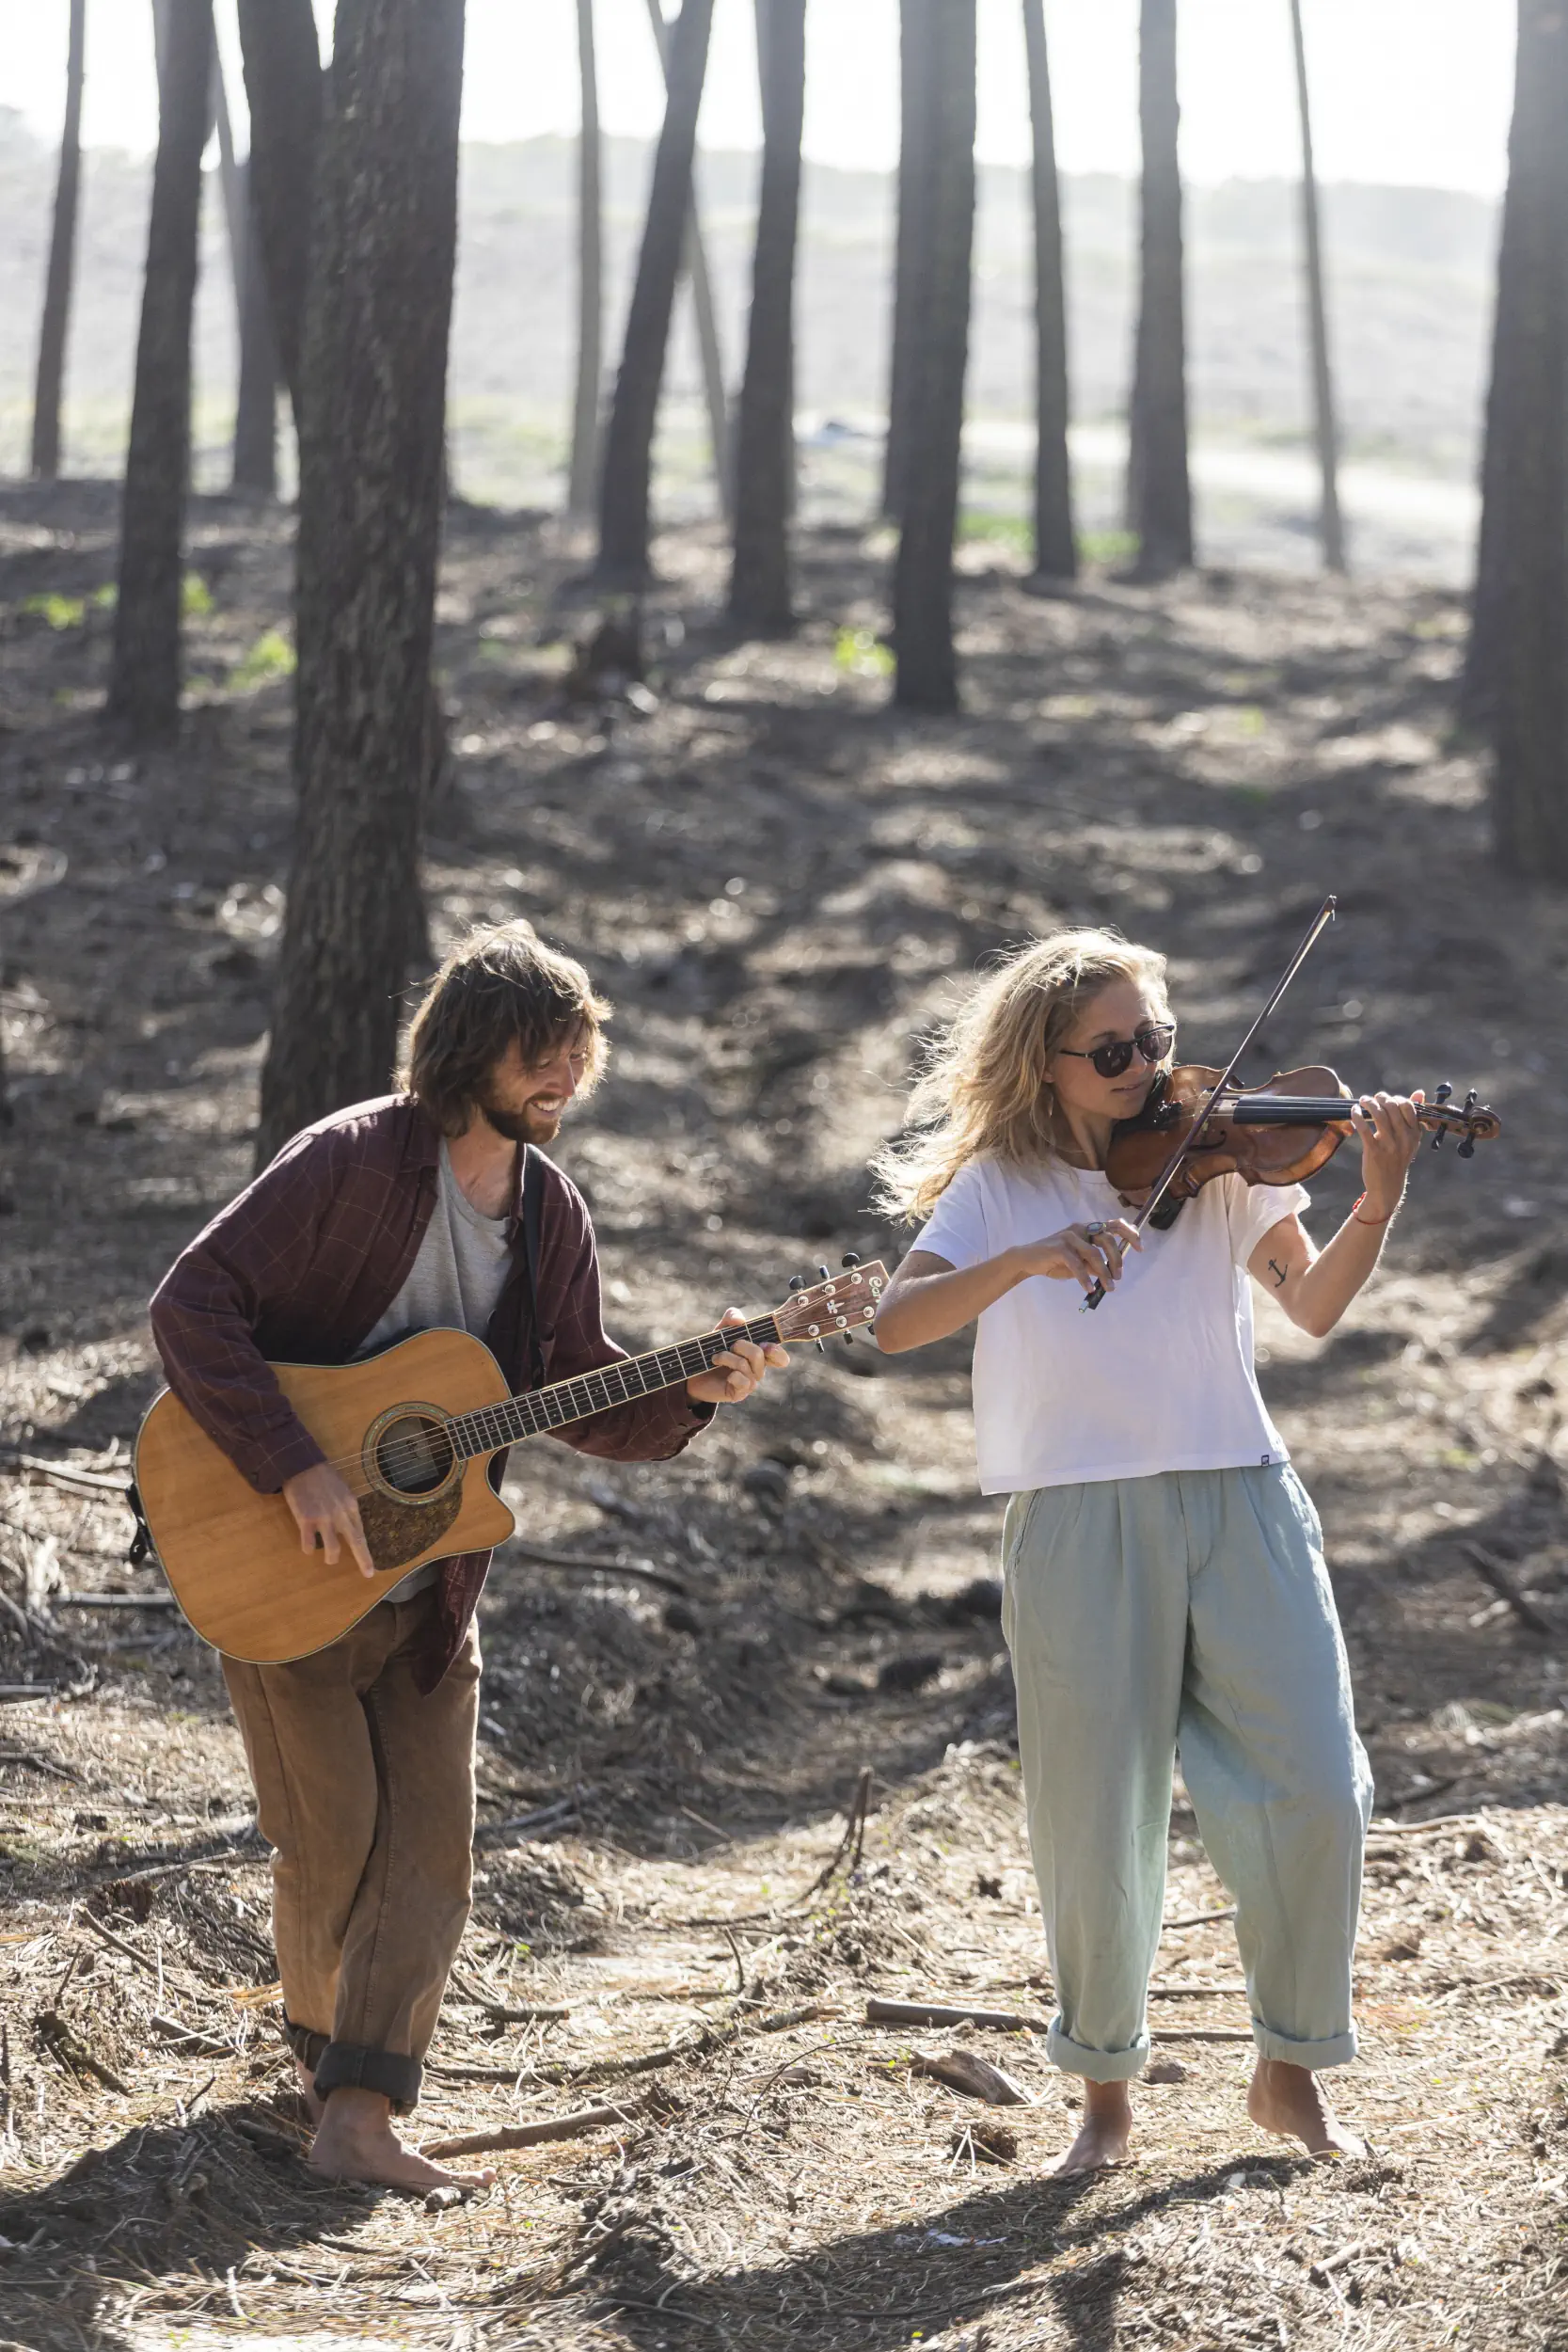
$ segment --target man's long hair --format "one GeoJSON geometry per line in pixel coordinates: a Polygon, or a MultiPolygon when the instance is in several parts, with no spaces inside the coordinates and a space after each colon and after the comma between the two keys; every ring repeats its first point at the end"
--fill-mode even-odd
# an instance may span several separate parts
{"type": "Polygon", "coordinates": [[[990,1156],[1016,1167],[1039,1166],[1057,1156],[1060,1141],[1053,1090],[1045,1072],[1083,1009],[1106,986],[1124,979],[1146,987],[1163,1013],[1165,1009],[1165,958],[1107,930],[1076,928],[1033,942],[1010,953],[974,984],[952,1019],[927,1041],[925,1065],[911,1096],[909,1131],[887,1146],[873,1163],[879,1207],[911,1223],[926,1218],[962,1166],[990,1156]]]}
{"type": "Polygon", "coordinates": [[[590,1093],[602,1075],[610,1049],[603,1031],[612,1008],[595,993],[582,964],[541,943],[530,925],[521,920],[471,933],[448,955],[415,1010],[398,1084],[416,1099],[443,1135],[456,1136],[468,1124],[487,1089],[497,1066],[515,1041],[526,1065],[543,1063],[570,1039],[585,1055],[578,1097],[590,1093]]]}

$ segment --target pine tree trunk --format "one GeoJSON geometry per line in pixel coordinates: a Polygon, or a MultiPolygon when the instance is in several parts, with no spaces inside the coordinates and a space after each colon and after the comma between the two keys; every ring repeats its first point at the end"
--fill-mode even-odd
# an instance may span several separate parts
{"type": "MultiPolygon", "coordinates": [[[[715,307],[693,175],[680,269],[689,279],[700,366],[708,418],[716,485],[721,515],[727,524],[733,521],[731,435],[715,307]]],[[[669,72],[669,33],[660,0],[647,0],[648,13],[667,87],[669,72]]]]}
{"type": "Polygon", "coordinates": [[[71,0],[66,106],[40,327],[32,430],[30,468],[33,477],[51,481],[58,476],[65,351],[71,306],[80,182],[80,124],[85,66],[85,0],[71,0]]]}
{"type": "Polygon", "coordinates": [[[1498,250],[1490,376],[1481,462],[1481,507],[1470,635],[1459,700],[1463,717],[1486,732],[1494,725],[1504,652],[1503,620],[1514,547],[1540,532],[1551,495],[1549,470],[1557,461],[1550,409],[1563,384],[1562,321],[1554,264],[1562,200],[1560,167],[1568,167],[1568,153],[1552,144],[1554,124],[1564,121],[1560,75],[1567,69],[1553,0],[1519,0],[1513,112],[1498,250]]]}
{"type": "Polygon", "coordinates": [[[1034,501],[1035,575],[1040,579],[1070,579],[1077,574],[1077,558],[1069,446],[1069,400],[1062,232],[1052,100],[1042,0],[1022,0],[1033,147],[1032,186],[1036,294],[1036,404],[1037,445],[1034,501]]]}
{"type": "Polygon", "coordinates": [[[1539,881],[1568,882],[1568,20],[1558,0],[1520,0],[1517,81],[1498,290],[1493,381],[1488,413],[1481,575],[1478,584],[1477,640],[1483,640],[1493,746],[1492,813],[1497,853],[1506,870],[1539,881]]]}
{"type": "Polygon", "coordinates": [[[1128,523],[1139,541],[1138,573],[1157,579],[1194,562],[1186,401],[1181,189],[1178,154],[1177,0],[1141,0],[1139,99],[1142,143],[1141,215],[1141,279],[1130,420],[1128,523]]]}
{"type": "Polygon", "coordinates": [[[1320,228],[1320,208],[1314,161],[1301,0],[1290,0],[1302,147],[1302,207],[1315,440],[1320,469],[1320,534],[1325,569],[1343,574],[1347,567],[1338,482],[1338,437],[1328,338],[1320,228]]]}
{"type": "Polygon", "coordinates": [[[940,0],[931,19],[929,173],[931,196],[927,293],[923,307],[921,363],[913,375],[894,587],[895,700],[900,707],[940,712],[958,708],[958,694],[952,619],[953,546],[958,516],[964,387],[969,335],[975,180],[974,152],[976,92],[976,0],[940,0]]]}
{"type": "Polygon", "coordinates": [[[252,213],[257,225],[279,369],[299,424],[301,372],[316,158],[322,131],[323,79],[312,0],[237,0],[245,74],[251,121],[250,167],[252,213]]]}
{"type": "Polygon", "coordinates": [[[669,36],[666,109],[656,155],[641,244],[606,439],[600,487],[597,580],[608,587],[635,591],[647,582],[650,567],[650,483],[653,442],[675,289],[689,210],[696,127],[706,64],[714,0],[686,0],[669,36]]]}
{"type": "Polygon", "coordinates": [[[212,0],[167,0],[166,69],[160,92],[160,134],[155,166],[121,520],[118,590],[106,712],[142,739],[171,735],[178,728],[181,677],[182,544],[190,460],[191,323],[198,267],[198,235],[213,41],[212,0]]]}
{"type": "Polygon", "coordinates": [[[594,511],[596,490],[602,358],[603,294],[602,145],[598,110],[593,0],[576,0],[581,99],[581,119],[578,146],[578,347],[568,493],[568,514],[579,519],[594,511]]]}
{"type": "Polygon", "coordinates": [[[902,489],[911,428],[911,413],[924,345],[924,312],[927,297],[932,199],[932,76],[935,49],[937,0],[900,0],[900,131],[893,324],[881,509],[884,517],[896,520],[902,513],[902,489]]]}
{"type": "Polygon", "coordinates": [[[806,0],[758,0],[757,16],[764,142],[746,365],[740,399],[736,448],[736,513],[729,603],[730,619],[742,628],[765,633],[787,633],[793,622],[788,528],[793,487],[793,307],[804,95],[806,0]]]}
{"type": "Polygon", "coordinates": [[[242,246],[239,383],[234,433],[231,485],[235,491],[268,500],[277,496],[277,396],[279,370],[251,188],[249,161],[240,167],[242,246]]]}
{"type": "Polygon", "coordinates": [[[419,930],[418,853],[431,754],[431,658],[440,518],[444,401],[456,230],[464,0],[338,0],[331,88],[318,158],[301,392],[295,768],[299,812],[271,1037],[261,1087],[260,1161],[304,1123],[388,1087],[395,1055],[399,998],[419,930]]]}

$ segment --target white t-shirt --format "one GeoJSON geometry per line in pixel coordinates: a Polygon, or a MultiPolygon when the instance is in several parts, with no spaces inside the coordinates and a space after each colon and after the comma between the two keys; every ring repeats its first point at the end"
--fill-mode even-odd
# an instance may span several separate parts
{"type": "MultiPolygon", "coordinates": [[[[1142,1251],[1127,1250],[1122,1279],[1096,1311],[1081,1312],[1084,1294],[1077,1280],[1030,1277],[979,1316],[974,1361],[974,1402],[980,1487],[987,1495],[1191,1470],[1283,1463],[1289,1455],[1259,1395],[1253,1365],[1253,1315],[1246,1263],[1268,1230],[1309,1202],[1301,1185],[1249,1187],[1238,1175],[1207,1183],[1166,1232],[1145,1230],[1142,1251]]],[[[1025,1169],[987,1158],[960,1169],[913,1244],[962,1269],[1073,1225],[1128,1215],[1105,1175],[1056,1163],[1025,1169]]]]}

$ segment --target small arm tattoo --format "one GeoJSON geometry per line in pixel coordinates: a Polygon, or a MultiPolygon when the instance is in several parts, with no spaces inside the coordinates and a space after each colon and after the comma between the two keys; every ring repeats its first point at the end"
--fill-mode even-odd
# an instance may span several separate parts
{"type": "Polygon", "coordinates": [[[1287,1269],[1271,1257],[1268,1263],[1270,1271],[1275,1276],[1276,1287],[1283,1287],[1288,1278],[1287,1269]]]}

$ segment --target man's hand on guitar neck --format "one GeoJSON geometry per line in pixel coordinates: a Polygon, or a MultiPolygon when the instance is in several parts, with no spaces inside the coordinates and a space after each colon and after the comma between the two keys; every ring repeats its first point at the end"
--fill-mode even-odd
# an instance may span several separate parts
{"type": "Polygon", "coordinates": [[[340,1474],[325,1461],[289,1478],[281,1491],[300,1530],[302,1550],[311,1551],[320,1540],[328,1565],[338,1563],[341,1545],[346,1543],[363,1575],[371,1579],[376,1572],[367,1545],[356,1500],[340,1474]]]}
{"type": "MultiPolygon", "coordinates": [[[[744,1338],[714,1357],[712,1371],[693,1376],[686,1382],[686,1391],[693,1401],[715,1405],[742,1401],[760,1384],[769,1365],[784,1369],[788,1363],[787,1350],[781,1344],[761,1345],[744,1338]]],[[[738,1309],[726,1309],[718,1328],[733,1325],[744,1327],[746,1319],[738,1309]]]]}

